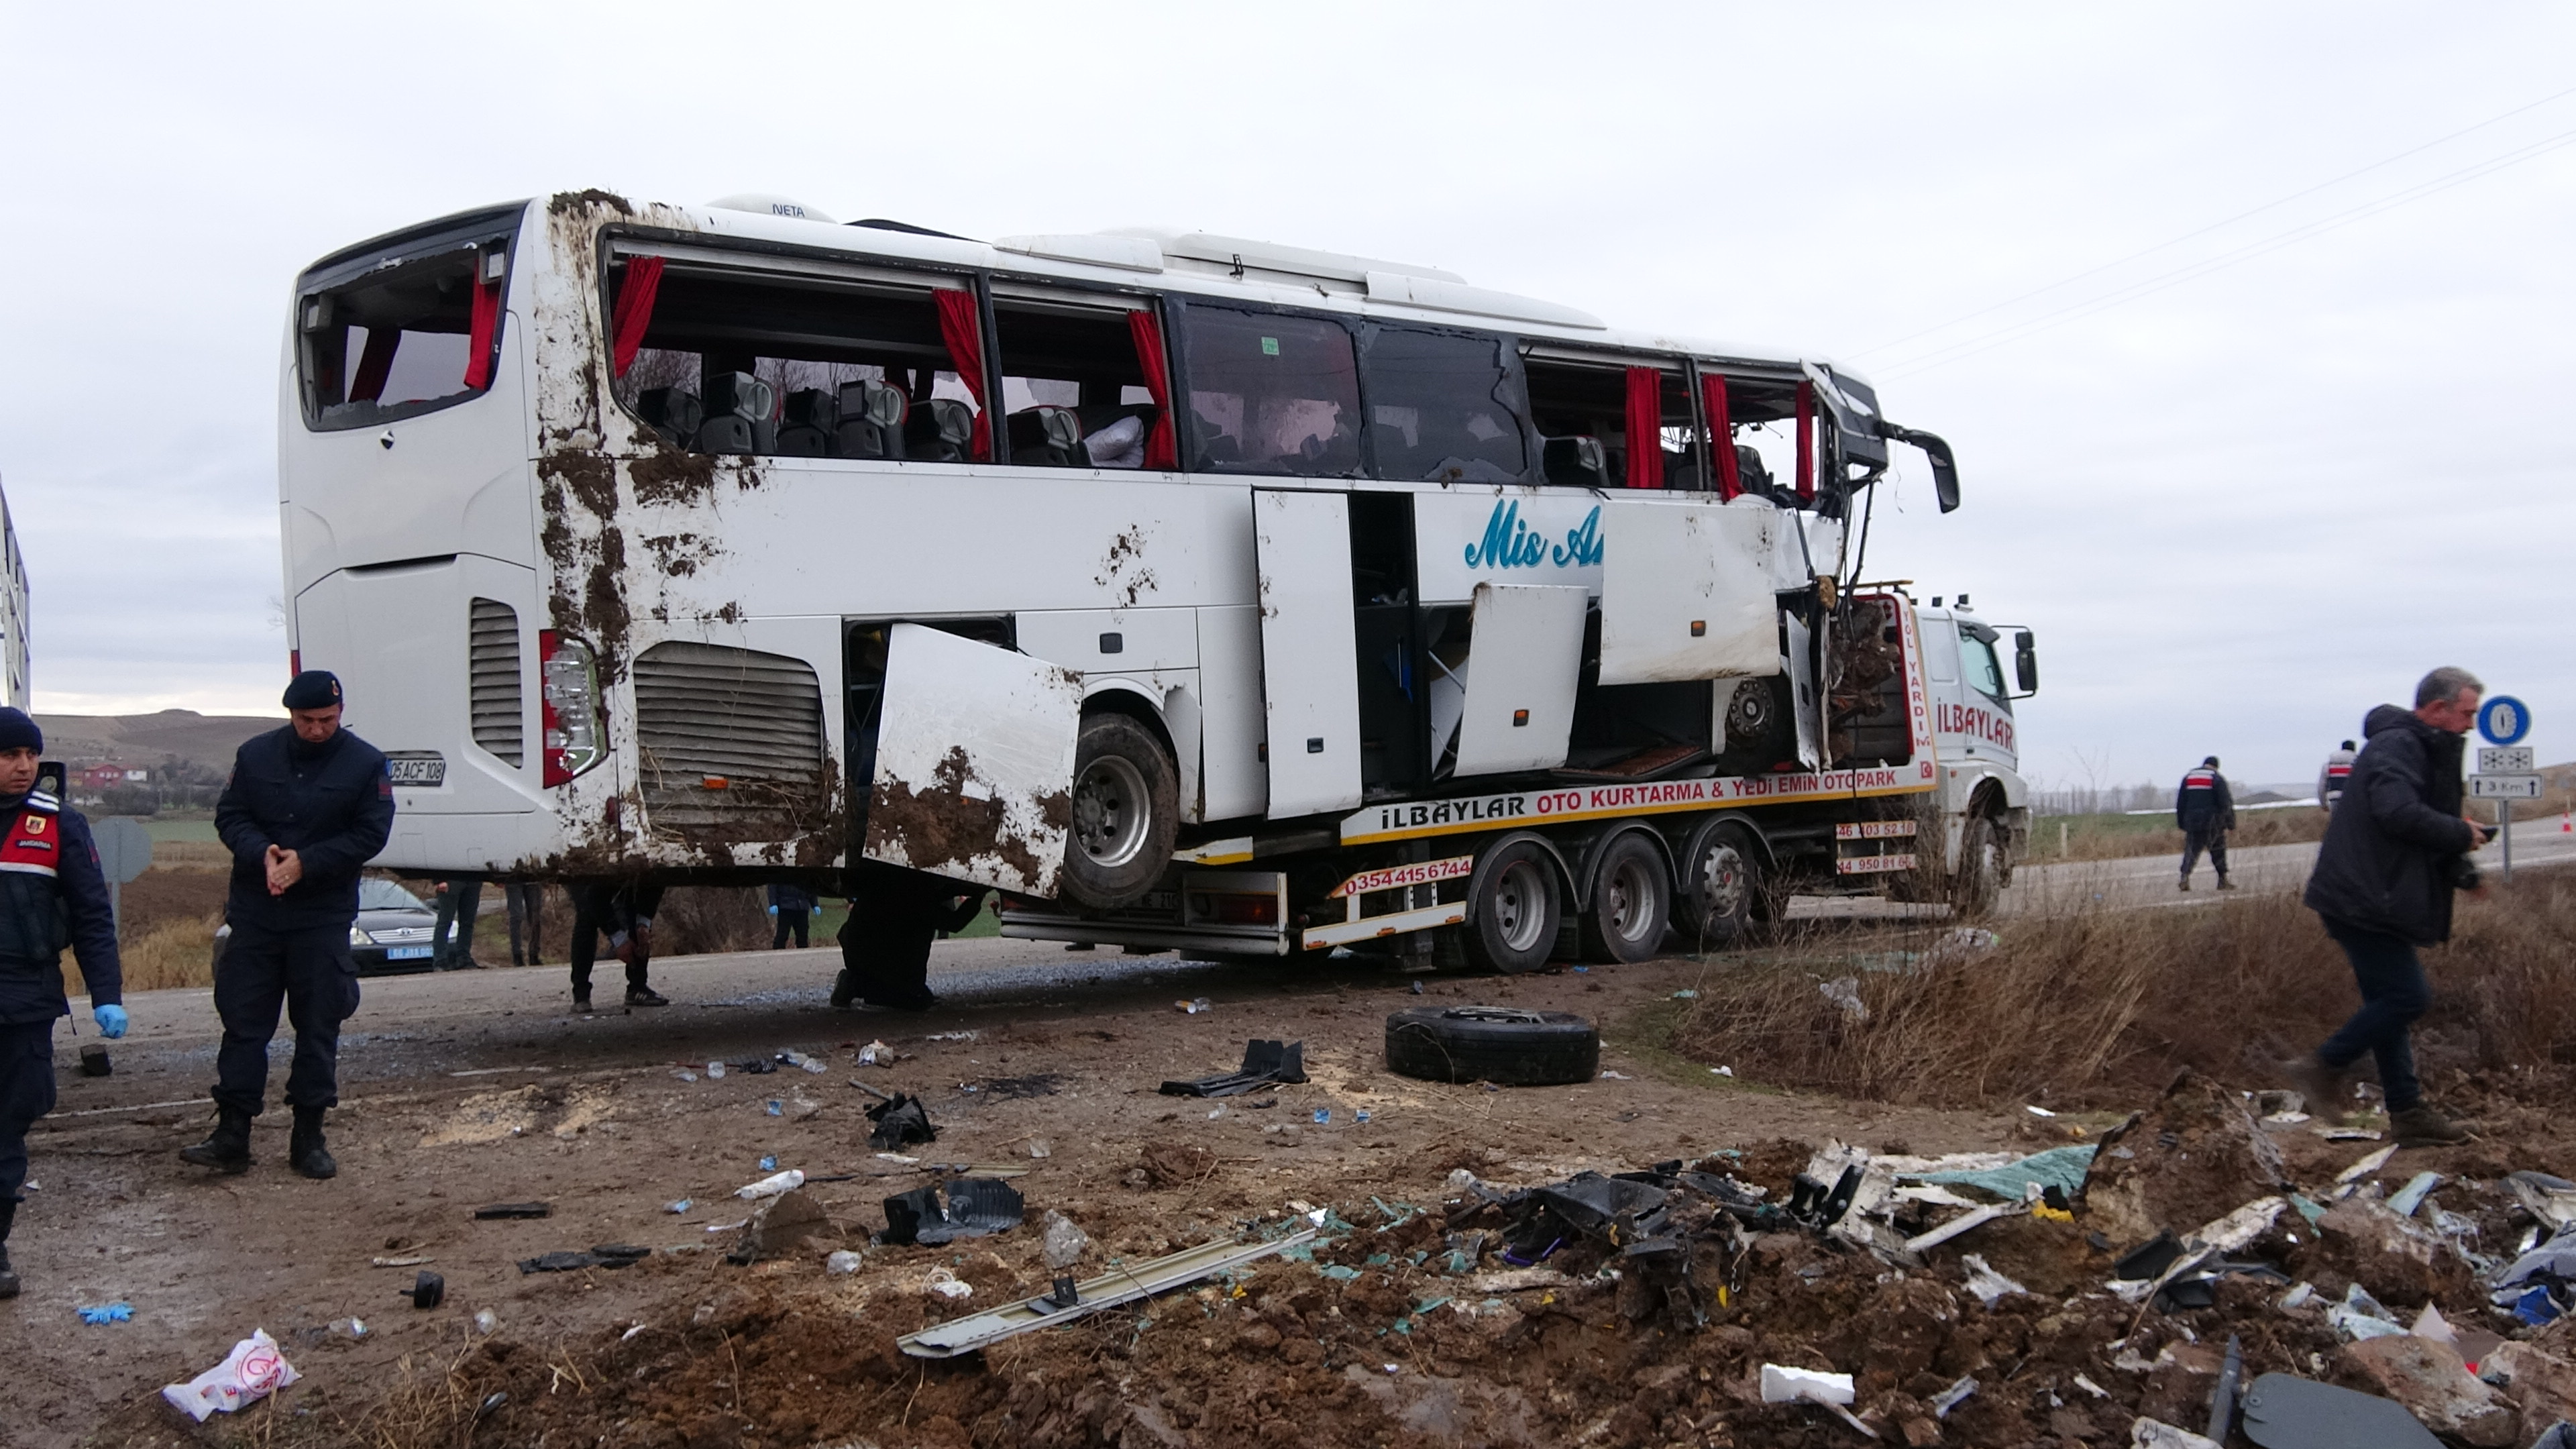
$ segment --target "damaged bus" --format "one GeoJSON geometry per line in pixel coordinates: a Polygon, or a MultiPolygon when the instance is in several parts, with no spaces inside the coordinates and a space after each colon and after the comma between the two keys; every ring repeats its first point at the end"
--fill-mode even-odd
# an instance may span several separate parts
{"type": "Polygon", "coordinates": [[[348,681],[353,725],[388,752],[401,810],[382,864],[407,872],[843,886],[851,870],[909,870],[999,890],[1007,935],[1256,957],[1348,946],[1519,971],[1572,951],[1615,960],[1753,931],[1793,889],[1988,901],[2028,835],[2009,701],[2037,683],[2027,631],[2006,687],[1990,626],[1860,580],[1871,494],[1898,443],[1925,453],[1943,512],[1957,506],[1956,471],[1940,438],[1890,423],[1862,377],[1797,353],[1686,344],[1417,266],[1198,233],[1028,235],[982,242],[889,221],[837,225],[794,203],[750,197],[690,209],[584,191],[446,217],[334,252],[297,278],[283,363],[280,486],[291,648],[348,681]]]}

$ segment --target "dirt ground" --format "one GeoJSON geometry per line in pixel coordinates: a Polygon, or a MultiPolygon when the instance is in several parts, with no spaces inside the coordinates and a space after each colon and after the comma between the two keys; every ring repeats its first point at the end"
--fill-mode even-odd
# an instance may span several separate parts
{"type": "MultiPolygon", "coordinates": [[[[1419,977],[1351,961],[1222,967],[987,939],[944,943],[933,983],[947,1003],[923,1017],[831,1013],[827,951],[714,956],[656,963],[668,1010],[574,1018],[555,969],[373,980],[344,1041],[337,1181],[310,1184],[285,1169],[285,1112],[262,1117],[250,1174],[219,1179],[179,1163],[174,1149],[202,1134],[216,1028],[201,991],[142,995],[112,1078],[80,1078],[70,1035],[57,1035],[63,1102],[30,1139],[38,1185],[10,1246],[28,1289],[0,1311],[0,1348],[18,1368],[0,1438],[12,1445],[499,1445],[1860,1444],[1859,1435],[1809,1406],[1762,1406],[1751,1385],[1764,1361],[1859,1374],[1862,1408],[1891,1443],[2122,1444],[2138,1411],[2190,1424],[2227,1331],[2247,1334],[2248,1369],[2331,1376],[2335,1339],[2318,1318],[2272,1311],[2277,1285],[2229,1281],[2217,1308],[2166,1317],[2098,1292],[2112,1256],[2076,1223],[2011,1220],[1934,1251],[1912,1276],[1799,1231],[1763,1232],[1702,1276],[1727,1291],[1692,1328],[1572,1250],[1524,1280],[1495,1279],[1494,1211],[1452,1199],[1456,1168],[1505,1189],[1683,1159],[1784,1194],[1810,1149],[1834,1138],[1893,1153],[2034,1149],[2097,1136],[2117,1118],[1919,1110],[1771,1090],[1662,1051],[1658,1026],[1710,967],[1684,960],[1510,979],[1419,977]],[[937,1365],[899,1355],[896,1335],[1044,1289],[1035,1218],[1056,1208],[1091,1234],[1090,1273],[1218,1238],[1277,1236],[1308,1209],[1331,1210],[1310,1262],[1271,1257],[1220,1280],[937,1365]],[[1568,1088],[1427,1085],[1384,1070],[1383,1019],[1408,1005],[1474,1001],[1586,1013],[1604,1025],[1603,1079],[1568,1088]],[[1031,1224],[944,1248],[869,1245],[885,1197],[931,1181],[933,1163],[1013,1167],[1031,1224]],[[278,1337],[304,1381],[242,1414],[191,1427],[156,1392],[212,1364],[256,1326],[278,1337]],[[808,1173],[834,1232],[775,1259],[740,1267],[725,1260],[747,1206],[729,1195],[770,1158],[808,1173]],[[1158,1082],[1231,1070],[1249,1037],[1303,1040],[1311,1083],[1221,1103],[1156,1095],[1158,1082]],[[875,1156],[855,1079],[924,1097],[941,1136],[911,1166],[875,1156]],[[634,1268],[522,1274],[518,1259],[617,1242],[657,1250],[634,1268]],[[2032,1290],[1983,1308],[1961,1286],[1960,1252],[1976,1252],[2032,1290]],[[446,1304],[418,1312],[401,1296],[418,1268],[371,1263],[419,1256],[447,1279],[446,1304]],[[706,1072],[792,1049],[825,1060],[828,1071],[706,1072]],[[552,1205],[541,1220],[476,1221],[475,1207],[531,1199],[552,1205]],[[1944,1422],[1927,1405],[1961,1375],[1985,1384],[1944,1422]],[[84,1326],[75,1307],[130,1302],[132,1322],[84,1326]],[[941,1268],[974,1289],[962,1305],[927,1290],[941,1268]],[[843,1245],[864,1255],[855,1274],[828,1274],[823,1255],[843,1245]],[[900,1054],[890,1068],[854,1064],[871,1039],[900,1054]]],[[[2567,1085],[2556,1078],[2475,1083],[2522,1146],[2400,1153],[2373,1180],[2576,1167],[2576,1146],[2544,1106],[2567,1085]]],[[[2370,1145],[2278,1130],[2290,1177],[2314,1191],[2370,1145]]],[[[2370,1272],[2311,1239],[2259,1244],[2331,1295],[2370,1272]]],[[[2456,1282],[2418,1293],[2372,1284],[2408,1314],[2429,1296],[2464,1320],[2483,1312],[2456,1282]]]]}

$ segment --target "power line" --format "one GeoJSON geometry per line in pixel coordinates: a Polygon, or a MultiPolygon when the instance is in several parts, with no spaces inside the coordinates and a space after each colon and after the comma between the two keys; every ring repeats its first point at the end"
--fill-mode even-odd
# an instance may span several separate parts
{"type": "Polygon", "coordinates": [[[2571,87],[2269,202],[2122,257],[1886,343],[1846,355],[1855,360],[1936,333],[2070,285],[2338,185],[2576,93],[2576,87],[2571,87]]]}
{"type": "Polygon", "coordinates": [[[1918,374],[2059,325],[2104,311],[2456,187],[2576,143],[2574,129],[2336,214],[2083,301],[1889,365],[1883,375],[1891,380],[1918,374]]]}

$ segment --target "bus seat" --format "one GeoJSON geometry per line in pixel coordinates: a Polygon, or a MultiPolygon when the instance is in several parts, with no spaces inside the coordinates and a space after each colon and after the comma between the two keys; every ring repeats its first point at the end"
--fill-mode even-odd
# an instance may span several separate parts
{"type": "Polygon", "coordinates": [[[1012,462],[1050,466],[1075,466],[1086,460],[1079,450],[1084,431],[1075,411],[1066,407],[1040,404],[1010,414],[1006,420],[1012,462]]]}
{"type": "Polygon", "coordinates": [[[905,457],[935,461],[964,461],[973,435],[973,412],[965,402],[955,399],[933,398],[915,405],[904,425],[905,457]]]}
{"type": "Polygon", "coordinates": [[[1751,446],[1738,444],[1736,448],[1740,484],[1743,492],[1772,500],[1776,494],[1774,482],[1759,452],[1751,446]]]}
{"type": "Polygon", "coordinates": [[[829,457],[838,424],[838,403],[834,394],[820,389],[801,389],[787,394],[783,410],[783,419],[777,434],[777,451],[784,456],[829,457]]]}
{"type": "Polygon", "coordinates": [[[681,388],[656,388],[643,391],[637,398],[635,409],[651,427],[669,443],[683,447],[691,446],[703,418],[702,404],[695,394],[681,388]]]}
{"type": "Polygon", "coordinates": [[[1595,436],[1543,438],[1543,464],[1545,481],[1551,484],[1608,489],[1612,484],[1606,451],[1595,436]]]}
{"type": "Polygon", "coordinates": [[[903,430],[909,407],[902,390],[881,382],[863,380],[841,384],[838,399],[838,420],[832,456],[847,458],[903,458],[903,430]]]}
{"type": "Polygon", "coordinates": [[[776,397],[775,388],[748,373],[731,372],[712,375],[707,381],[707,415],[698,430],[694,446],[699,453],[746,454],[774,452],[776,447],[776,423],[771,419],[776,397]]]}

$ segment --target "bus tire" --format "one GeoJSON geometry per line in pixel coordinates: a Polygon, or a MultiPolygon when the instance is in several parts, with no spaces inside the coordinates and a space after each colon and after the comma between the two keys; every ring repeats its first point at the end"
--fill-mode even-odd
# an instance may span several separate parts
{"type": "Polygon", "coordinates": [[[1591,905],[1581,917],[1581,954],[1586,961],[1611,964],[1635,964],[1657,956],[1670,921],[1672,890],[1662,854],[1639,833],[1629,831],[1606,847],[1594,871],[1591,905]]]}
{"type": "Polygon", "coordinates": [[[1771,888],[1760,851],[1747,830],[1730,822],[1709,822],[1694,831],[1679,859],[1674,904],[1674,929],[1692,949],[1728,949],[1751,945],[1774,914],[1768,892],[1771,888]]]}
{"type": "Polygon", "coordinates": [[[1457,1083],[1484,1081],[1500,1085],[1529,1086],[1571,1084],[1593,1080],[1600,1064],[1599,1034],[1590,1021],[1571,1013],[1522,1011],[1487,1007],[1415,1008],[1388,1016],[1384,1047],[1389,1071],[1416,1079],[1457,1083]]]}
{"type": "Polygon", "coordinates": [[[1484,972],[1518,975],[1543,968],[1551,958],[1561,920],[1561,898],[1554,859],[1536,840],[1509,839],[1479,862],[1470,884],[1463,944],[1470,965],[1484,972]]]}
{"type": "Polygon", "coordinates": [[[2002,836],[1992,819],[1981,815],[1968,818],[1963,824],[1959,864],[1951,883],[1952,914],[1959,919],[1980,919],[1993,912],[2001,887],[2002,836]]]}
{"type": "Polygon", "coordinates": [[[1112,909],[1131,904],[1150,890],[1169,868],[1178,830],[1177,771],[1162,745],[1146,727],[1127,715],[1106,711],[1086,717],[1079,737],[1072,795],[1072,821],[1062,888],[1067,899],[1093,909],[1112,909]]]}

